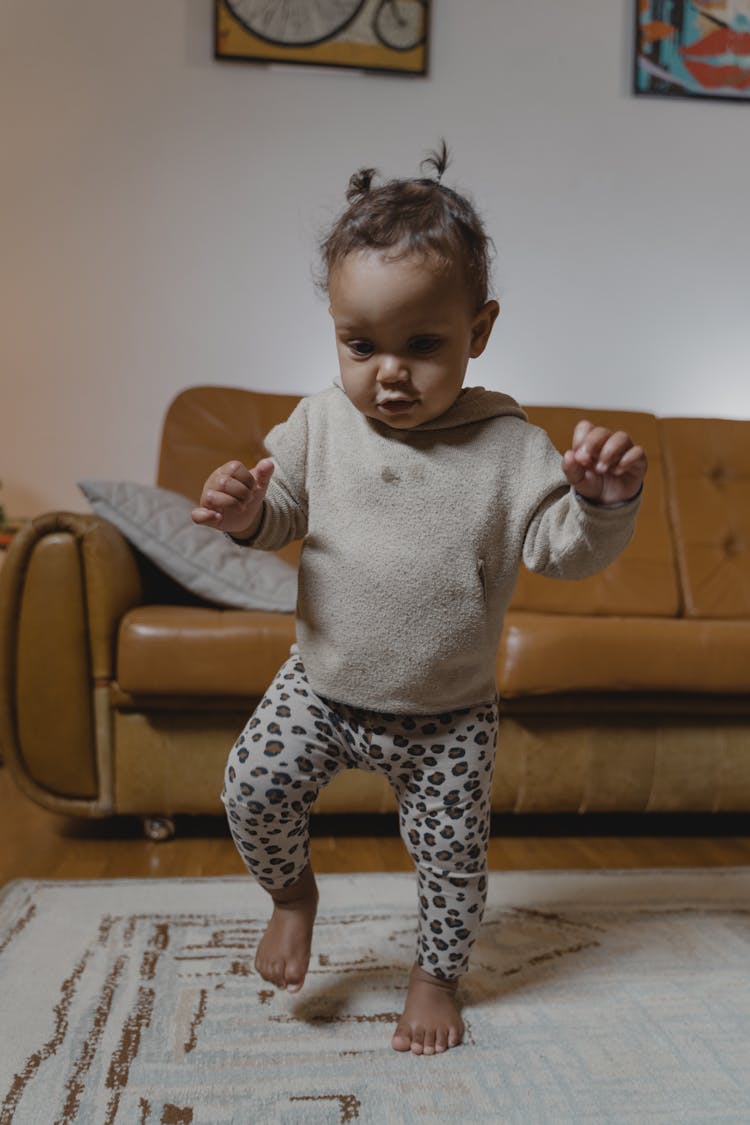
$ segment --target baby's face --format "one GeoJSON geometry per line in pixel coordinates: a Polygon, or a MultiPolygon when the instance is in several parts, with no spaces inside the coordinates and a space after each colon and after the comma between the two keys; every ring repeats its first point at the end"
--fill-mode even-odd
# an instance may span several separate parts
{"type": "Polygon", "coordinates": [[[452,405],[461,391],[469,358],[482,354],[499,308],[492,300],[477,312],[472,311],[469,295],[456,270],[445,270],[421,254],[394,260],[377,251],[363,251],[350,254],[337,265],[329,279],[330,311],[334,321],[342,385],[352,404],[364,414],[397,429],[409,429],[439,416],[452,405]]]}

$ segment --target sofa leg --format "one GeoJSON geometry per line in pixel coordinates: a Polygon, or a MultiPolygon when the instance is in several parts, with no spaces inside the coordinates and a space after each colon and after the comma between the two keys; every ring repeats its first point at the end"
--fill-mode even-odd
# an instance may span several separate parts
{"type": "Polygon", "coordinates": [[[144,833],[149,839],[155,842],[163,842],[173,837],[175,833],[175,823],[171,818],[164,816],[145,816],[142,821],[143,825],[144,833]]]}

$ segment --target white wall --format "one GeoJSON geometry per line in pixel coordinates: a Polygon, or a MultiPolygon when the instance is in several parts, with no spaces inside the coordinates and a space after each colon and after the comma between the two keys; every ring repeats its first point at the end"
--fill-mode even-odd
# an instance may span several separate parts
{"type": "Polygon", "coordinates": [[[413,175],[424,150],[445,135],[455,158],[446,181],[473,193],[498,246],[497,285],[504,309],[487,355],[473,367],[470,381],[505,390],[522,400],[649,409],[653,412],[750,417],[750,317],[748,307],[750,105],[631,97],[632,0],[462,0],[434,0],[430,78],[416,79],[214,62],[210,0],[5,0],[0,7],[0,340],[2,501],[11,513],[33,514],[56,507],[87,509],[73,482],[85,476],[153,481],[162,413],[176,391],[201,381],[305,393],[327,386],[336,371],[326,308],[310,282],[316,234],[338,210],[350,171],[372,163],[389,175],[413,175]]]}

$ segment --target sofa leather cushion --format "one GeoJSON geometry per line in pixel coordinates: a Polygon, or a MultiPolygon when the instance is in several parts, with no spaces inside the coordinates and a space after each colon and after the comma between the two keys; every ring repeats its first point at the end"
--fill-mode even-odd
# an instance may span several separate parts
{"type": "Polygon", "coordinates": [[[670,516],[674,527],[678,563],[684,594],[686,616],[705,618],[750,618],[750,444],[748,422],[723,419],[669,418],[660,421],[670,499],[670,516]]]}
{"type": "Polygon", "coordinates": [[[507,615],[497,659],[497,681],[501,696],[509,697],[574,692],[659,692],[741,694],[750,692],[750,622],[580,616],[511,612],[507,615]]]}
{"type": "Polygon", "coordinates": [[[96,514],[114,524],[127,539],[162,570],[186,589],[206,600],[229,607],[284,612],[292,612],[296,604],[297,576],[294,568],[273,554],[238,546],[214,529],[194,524],[191,519],[192,501],[171,490],[129,482],[87,480],[78,483],[96,514]]]}
{"type": "Polygon", "coordinates": [[[572,614],[616,614],[626,616],[675,616],[679,613],[680,601],[676,569],[668,526],[657,422],[655,416],[645,413],[568,407],[526,407],[530,421],[544,429],[561,453],[569,448],[575,424],[583,417],[614,430],[623,429],[645,448],[649,459],[649,466],[636,528],[632,541],[616,561],[597,575],[580,581],[551,580],[531,573],[522,568],[511,605],[518,610],[572,614]]]}
{"type": "MultiPolygon", "coordinates": [[[[750,643],[750,622],[741,621],[700,622],[682,619],[615,618],[509,612],[497,657],[497,680],[500,694],[506,698],[572,692],[653,692],[741,694],[750,692],[750,665],[745,657],[750,643]]],[[[120,689],[134,696],[262,696],[277,669],[284,662],[295,639],[293,615],[189,607],[152,605],[135,608],[123,617],[118,637],[117,678],[120,689]]]]}
{"type": "Polygon", "coordinates": [[[253,697],[262,695],[279,667],[284,663],[295,640],[294,615],[251,611],[223,610],[200,607],[146,605],[132,610],[123,617],[118,634],[117,679],[120,689],[133,695],[229,696],[253,697]]]}
{"type": "MultiPolygon", "coordinates": [[[[287,419],[301,398],[297,395],[286,395],[251,391],[243,388],[208,385],[191,387],[179,393],[169,406],[163,425],[157,480],[158,485],[198,500],[205,479],[216,467],[234,458],[251,467],[267,454],[264,444],[265,437],[273,427],[287,419]]],[[[300,543],[292,542],[277,553],[295,567],[299,561],[300,543]]]]}

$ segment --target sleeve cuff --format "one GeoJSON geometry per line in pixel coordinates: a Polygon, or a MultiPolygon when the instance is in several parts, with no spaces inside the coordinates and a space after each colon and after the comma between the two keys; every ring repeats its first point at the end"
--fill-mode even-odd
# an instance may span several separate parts
{"type": "Polygon", "coordinates": [[[632,497],[626,500],[609,504],[593,501],[583,496],[572,486],[574,494],[579,503],[603,511],[614,510],[630,506],[640,499],[643,491],[643,482],[637,493],[632,497]]]}
{"type": "Polygon", "coordinates": [[[261,533],[265,521],[266,509],[264,501],[260,523],[254,534],[245,538],[239,538],[226,531],[222,533],[227,539],[237,545],[246,547],[254,545],[261,533]]]}

